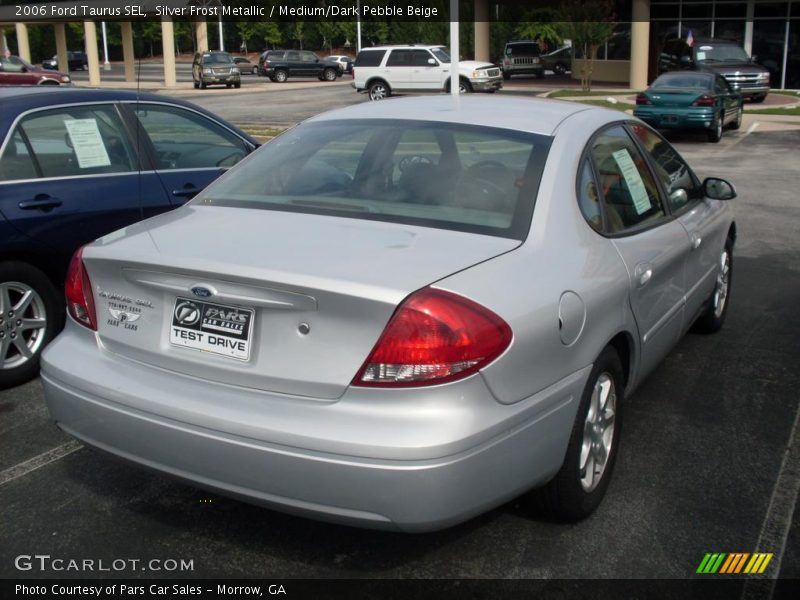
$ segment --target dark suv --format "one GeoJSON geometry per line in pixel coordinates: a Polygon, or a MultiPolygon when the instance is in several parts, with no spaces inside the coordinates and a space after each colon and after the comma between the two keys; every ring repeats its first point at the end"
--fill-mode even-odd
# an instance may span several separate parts
{"type": "Polygon", "coordinates": [[[315,77],[324,81],[333,81],[342,75],[342,69],[340,65],[322,60],[314,52],[301,50],[269,50],[262,54],[260,60],[260,74],[268,77],[275,82],[284,82],[290,77],[315,77]]]}
{"type": "Polygon", "coordinates": [[[665,42],[664,47],[659,57],[659,74],[669,71],[688,70],[702,70],[717,73],[723,76],[734,90],[756,103],[763,102],[770,90],[770,76],[768,70],[752,60],[737,42],[718,39],[697,39],[690,45],[684,39],[673,39],[665,42]]]}
{"type": "Polygon", "coordinates": [[[209,85],[225,85],[229,87],[241,88],[241,75],[231,55],[226,52],[196,52],[192,64],[192,73],[194,88],[204,89],[209,85]]]}
{"type": "Polygon", "coordinates": [[[539,78],[544,77],[544,66],[541,59],[541,51],[537,42],[529,41],[513,41],[506,43],[501,61],[501,66],[503,73],[503,78],[507,80],[513,75],[520,74],[532,74],[539,78]]]}

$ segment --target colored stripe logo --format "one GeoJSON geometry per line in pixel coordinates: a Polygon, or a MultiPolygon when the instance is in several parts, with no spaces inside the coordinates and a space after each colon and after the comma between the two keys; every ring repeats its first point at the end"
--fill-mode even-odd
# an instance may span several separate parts
{"type": "Polygon", "coordinates": [[[699,574],[763,574],[773,557],[773,553],[706,553],[696,571],[699,574]]]}

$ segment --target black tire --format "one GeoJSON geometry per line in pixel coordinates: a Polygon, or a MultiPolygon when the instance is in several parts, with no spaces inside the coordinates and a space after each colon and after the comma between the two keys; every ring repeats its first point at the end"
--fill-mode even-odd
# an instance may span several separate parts
{"type": "Polygon", "coordinates": [[[530,507],[537,513],[565,522],[576,522],[588,517],[599,505],[609,485],[619,445],[622,421],[622,409],[624,398],[624,381],[622,365],[616,350],[608,345],[595,362],[582,395],[563,464],[556,476],[542,488],[532,491],[526,499],[530,507]],[[609,447],[603,467],[597,467],[593,443],[584,449],[584,437],[598,434],[586,433],[590,430],[597,432],[589,423],[590,407],[596,416],[598,404],[592,402],[597,387],[597,397],[602,398],[604,389],[608,389],[606,406],[613,400],[613,412],[600,411],[607,417],[612,417],[609,447]],[[600,468],[600,474],[590,476],[593,486],[587,486],[585,478],[589,476],[580,465],[583,453],[592,460],[592,470],[600,468]],[[605,387],[611,382],[610,388],[605,387]]]}
{"type": "Polygon", "coordinates": [[[735,120],[731,122],[729,126],[731,130],[739,130],[741,126],[743,117],[743,106],[744,105],[740,104],[737,112],[737,116],[735,120]]]}
{"type": "Polygon", "coordinates": [[[14,261],[0,263],[0,304],[3,304],[0,319],[0,390],[21,384],[33,378],[38,374],[41,353],[43,349],[63,326],[64,314],[64,301],[46,275],[34,267],[25,263],[14,261]],[[24,319],[41,319],[46,320],[42,328],[20,329],[24,319]],[[34,293],[27,304],[20,314],[12,309],[19,306],[23,296],[29,290],[34,293]],[[20,339],[32,353],[31,357],[25,358],[18,346],[20,339]]]}
{"type": "Polygon", "coordinates": [[[337,78],[337,69],[328,68],[323,71],[322,77],[324,81],[335,81],[337,78]]]}
{"type": "Polygon", "coordinates": [[[200,90],[201,89],[207,89],[207,85],[204,80],[201,79],[199,83],[200,90]]]}
{"type": "Polygon", "coordinates": [[[286,82],[288,78],[288,73],[284,70],[280,69],[282,70],[276,70],[275,72],[273,81],[280,83],[286,82]]]}
{"type": "Polygon", "coordinates": [[[553,70],[553,71],[556,75],[561,76],[565,75],[567,70],[565,65],[564,64],[559,62],[554,65],[553,70]]]}
{"type": "Polygon", "coordinates": [[[193,85],[194,89],[198,89],[199,87],[199,83],[197,81],[193,81],[193,85]]]}
{"type": "Polygon", "coordinates": [[[723,127],[723,115],[718,115],[714,120],[711,129],[707,130],[708,141],[714,143],[718,143],[722,137],[723,127]]]}
{"type": "Polygon", "coordinates": [[[756,96],[752,96],[751,100],[753,103],[763,103],[766,98],[766,94],[763,95],[756,96]]]}
{"type": "Polygon", "coordinates": [[[503,79],[506,80],[510,80],[511,76],[510,74],[503,71],[503,79]]]}
{"type": "Polygon", "coordinates": [[[387,98],[391,95],[391,91],[388,85],[383,80],[378,80],[371,83],[368,89],[368,95],[371,101],[381,100],[387,98]]]}
{"type": "Polygon", "coordinates": [[[459,94],[465,94],[472,93],[473,89],[469,81],[462,78],[459,82],[459,94]]]}
{"type": "Polygon", "coordinates": [[[233,87],[236,89],[240,89],[241,87],[241,82],[237,82],[233,84],[233,87]]]}
{"type": "Polygon", "coordinates": [[[226,83],[226,88],[230,89],[233,85],[232,83],[226,83]]]}
{"type": "Polygon", "coordinates": [[[728,310],[732,283],[733,263],[733,240],[729,237],[726,241],[723,251],[720,255],[720,266],[714,288],[709,299],[707,308],[698,318],[693,328],[696,332],[709,334],[719,331],[724,324],[728,310]]]}
{"type": "Polygon", "coordinates": [[[542,70],[538,71],[535,73],[535,77],[538,79],[542,79],[545,77],[545,73],[543,68],[542,70]]]}

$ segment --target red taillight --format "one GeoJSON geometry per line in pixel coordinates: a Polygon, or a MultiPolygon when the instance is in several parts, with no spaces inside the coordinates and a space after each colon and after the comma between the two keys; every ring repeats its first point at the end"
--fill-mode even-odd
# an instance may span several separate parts
{"type": "Polygon", "coordinates": [[[395,312],[368,358],[353,380],[353,385],[391,387],[431,385],[463,378],[475,372],[499,356],[508,346],[512,339],[511,328],[500,317],[486,308],[464,297],[438,289],[426,288],[407,297],[395,312]]]}
{"type": "Polygon", "coordinates": [[[692,103],[693,106],[697,106],[712,107],[716,104],[713,97],[706,95],[701,96],[692,103]]]}
{"type": "Polygon", "coordinates": [[[75,252],[70,262],[65,283],[65,292],[69,314],[79,323],[93,330],[97,330],[96,312],[92,292],[92,287],[82,259],[83,246],[75,252]]]}
{"type": "Polygon", "coordinates": [[[652,104],[651,100],[643,93],[641,93],[636,96],[636,104],[639,105],[648,105],[652,104]]]}

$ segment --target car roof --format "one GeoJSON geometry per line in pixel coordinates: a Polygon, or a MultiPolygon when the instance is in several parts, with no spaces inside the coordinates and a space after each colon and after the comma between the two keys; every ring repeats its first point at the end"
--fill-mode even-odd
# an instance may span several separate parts
{"type": "Polygon", "coordinates": [[[331,111],[311,118],[308,122],[348,119],[418,120],[452,123],[478,124],[483,126],[517,130],[550,136],[564,120],[578,113],[591,111],[620,119],[620,112],[573,102],[535,98],[511,98],[471,95],[460,97],[456,101],[449,95],[409,97],[362,103],[331,111]]]}
{"type": "Polygon", "coordinates": [[[415,48],[422,49],[441,48],[446,46],[439,44],[400,44],[396,45],[384,45],[371,47],[367,48],[364,48],[360,51],[372,51],[394,49],[413,49],[415,48]]]}

